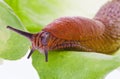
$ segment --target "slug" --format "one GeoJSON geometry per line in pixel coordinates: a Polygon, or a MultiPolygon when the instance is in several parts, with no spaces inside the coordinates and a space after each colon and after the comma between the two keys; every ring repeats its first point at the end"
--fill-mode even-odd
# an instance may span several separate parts
{"type": "Polygon", "coordinates": [[[38,50],[43,53],[45,54],[45,59],[47,63],[48,59],[48,51],[51,50],[63,50],[61,49],[75,50],[91,52],[94,52],[106,54],[112,54],[120,48],[120,0],[113,0],[106,3],[106,4],[102,6],[95,16],[91,19],[83,17],[78,16],[74,17],[62,17],[55,20],[49,24],[44,28],[43,28],[41,32],[34,34],[33,34],[16,29],[10,26],[7,26],[7,28],[16,32],[26,37],[31,41],[32,45],[31,51],[30,52],[28,56],[28,58],[31,56],[34,51],[34,50],[38,50]]]}

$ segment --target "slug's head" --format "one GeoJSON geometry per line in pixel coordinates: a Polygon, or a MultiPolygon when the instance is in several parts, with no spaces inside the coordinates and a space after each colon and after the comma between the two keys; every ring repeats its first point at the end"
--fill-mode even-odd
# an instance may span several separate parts
{"type": "Polygon", "coordinates": [[[31,40],[32,44],[32,48],[30,54],[28,55],[28,59],[30,57],[34,50],[39,50],[40,52],[45,54],[45,59],[47,63],[48,59],[48,48],[49,50],[48,45],[50,35],[49,32],[46,32],[42,31],[42,32],[35,34],[32,35],[32,39],[31,40]]]}
{"type": "Polygon", "coordinates": [[[27,58],[29,58],[35,50],[39,50],[39,51],[44,53],[45,55],[45,60],[47,63],[48,59],[48,45],[47,47],[49,38],[50,35],[49,32],[45,32],[43,31],[39,33],[35,34],[28,33],[14,28],[9,26],[7,26],[7,28],[20,34],[24,36],[29,39],[32,43],[32,46],[29,54],[27,58]]]}

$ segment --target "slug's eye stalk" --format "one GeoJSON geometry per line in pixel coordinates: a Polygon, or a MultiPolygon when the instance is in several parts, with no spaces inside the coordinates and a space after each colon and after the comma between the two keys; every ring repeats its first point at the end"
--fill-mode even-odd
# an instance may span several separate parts
{"type": "MultiPolygon", "coordinates": [[[[22,31],[14,28],[10,26],[7,26],[7,28],[18,33],[19,34],[24,36],[30,40],[32,40],[32,38],[33,34],[22,31]]],[[[34,49],[32,48],[27,58],[29,58],[32,54],[34,51],[34,49]]]]}
{"type": "Polygon", "coordinates": [[[33,34],[22,31],[14,28],[10,26],[7,26],[7,28],[20,34],[21,35],[25,36],[26,37],[31,40],[32,40],[32,38],[33,34]]]}

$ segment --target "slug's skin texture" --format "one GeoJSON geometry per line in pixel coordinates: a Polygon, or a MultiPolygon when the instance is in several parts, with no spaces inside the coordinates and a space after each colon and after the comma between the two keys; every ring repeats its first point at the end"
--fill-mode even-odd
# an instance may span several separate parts
{"type": "MultiPolygon", "coordinates": [[[[60,39],[66,41],[76,41],[80,46],[80,50],[81,49],[85,51],[90,51],[102,53],[109,54],[111,54],[118,50],[118,49],[120,46],[120,0],[114,0],[107,3],[103,6],[100,9],[96,15],[93,19],[91,19],[80,17],[66,17],[60,18],[56,20],[52,23],[48,25],[42,30],[51,33],[52,35],[58,39],[60,39]]],[[[50,42],[52,43],[48,46],[50,47],[54,46],[54,42],[50,42]]],[[[60,42],[57,42],[57,43],[59,47],[60,42]]],[[[79,50],[79,47],[77,47],[78,48],[79,50]]],[[[64,43],[63,41],[62,43],[64,43]]]]}
{"type": "Polygon", "coordinates": [[[107,54],[112,54],[120,48],[120,0],[113,0],[106,3],[106,4],[102,6],[93,19],[86,18],[78,16],[74,17],[64,17],[57,19],[51,23],[46,26],[41,32],[36,34],[32,34],[24,32],[23,34],[23,32],[8,26],[8,28],[19,33],[28,38],[29,38],[32,43],[32,48],[30,53],[28,57],[28,59],[33,52],[36,49],[44,53],[46,57],[46,61],[48,60],[47,58],[47,54],[49,50],[68,49],[68,50],[70,49],[74,51],[75,50],[86,51],[91,52],[95,52],[107,54]]]}

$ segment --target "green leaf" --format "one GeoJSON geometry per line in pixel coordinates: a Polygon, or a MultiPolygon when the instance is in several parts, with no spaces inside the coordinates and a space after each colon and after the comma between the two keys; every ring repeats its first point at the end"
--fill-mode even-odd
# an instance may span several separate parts
{"type": "Polygon", "coordinates": [[[27,42],[28,40],[21,36],[7,29],[7,28],[5,27],[9,25],[14,27],[16,28],[23,29],[23,26],[20,21],[13,12],[7,5],[2,2],[0,2],[0,58],[9,59],[18,59],[22,57],[27,52],[28,48],[29,44],[28,46],[29,43],[27,42]]]}
{"type": "MultiPolygon", "coordinates": [[[[32,57],[33,62],[32,63],[41,78],[42,79],[104,79],[104,78],[106,75],[107,74],[116,68],[120,66],[120,58],[119,53],[115,55],[106,55],[95,53],[82,52],[68,51],[57,51],[53,52],[53,51],[49,53],[49,60],[50,61],[46,62],[45,61],[44,55],[36,51],[34,53],[32,57]]],[[[61,16],[70,15],[78,15],[82,14],[78,12],[83,12],[85,14],[83,10],[84,9],[79,9],[81,7],[77,7],[80,6],[80,5],[71,0],[64,0],[64,2],[60,0],[5,0],[14,10],[16,14],[17,14],[29,31],[34,32],[38,32],[44,26],[50,22],[54,19],[61,16]],[[78,14],[74,13],[76,9],[80,10],[75,12],[78,14]],[[70,5],[73,3],[75,5],[70,5]],[[69,2],[70,1],[72,2],[69,2]]],[[[80,0],[82,1],[84,0],[80,0]]]]}
{"type": "Polygon", "coordinates": [[[69,51],[70,52],[63,51],[59,52],[61,51],[57,52],[50,52],[49,55],[49,60],[50,61],[46,62],[45,61],[44,55],[42,55],[38,52],[35,52],[33,56],[33,65],[36,69],[37,70],[39,75],[41,79],[104,79],[105,76],[110,72],[116,68],[120,66],[120,61],[118,57],[116,56],[106,55],[94,53],[83,52],[79,52],[69,51]]]}

